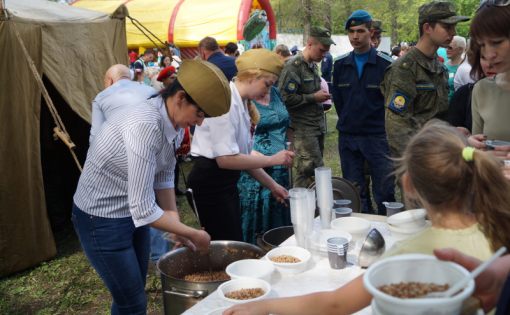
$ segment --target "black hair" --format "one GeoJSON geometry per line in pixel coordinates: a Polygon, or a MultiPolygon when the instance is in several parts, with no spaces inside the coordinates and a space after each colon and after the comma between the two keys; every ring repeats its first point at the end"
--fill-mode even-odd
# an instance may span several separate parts
{"type": "Polygon", "coordinates": [[[174,96],[178,91],[184,91],[185,93],[186,100],[191,103],[195,105],[197,105],[197,104],[192,98],[185,90],[179,82],[178,80],[174,80],[174,82],[165,88],[160,92],[161,98],[162,96],[163,101],[166,101],[168,97],[174,96]]]}
{"type": "Polygon", "coordinates": [[[233,54],[237,51],[238,47],[238,45],[232,42],[229,42],[225,47],[225,53],[228,54],[233,54]]]}
{"type": "Polygon", "coordinates": [[[175,95],[178,91],[184,91],[184,94],[187,101],[197,107],[199,111],[203,112],[206,118],[210,117],[193,99],[186,91],[182,86],[178,80],[177,78],[173,83],[168,86],[161,91],[160,94],[164,102],[170,97],[175,95]]]}

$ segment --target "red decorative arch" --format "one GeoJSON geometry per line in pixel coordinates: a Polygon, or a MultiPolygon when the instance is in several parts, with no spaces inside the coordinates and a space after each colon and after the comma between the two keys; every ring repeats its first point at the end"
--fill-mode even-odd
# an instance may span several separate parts
{"type": "MultiPolygon", "coordinates": [[[[252,6],[253,0],[242,0],[239,11],[237,26],[237,40],[242,40],[244,39],[243,35],[243,31],[244,25],[249,18],[252,6]]],[[[258,0],[259,3],[262,9],[266,11],[269,23],[269,38],[276,40],[276,20],[274,12],[270,4],[270,0],[258,0]]]]}
{"type": "Polygon", "coordinates": [[[168,36],[168,43],[173,43],[174,35],[174,27],[178,12],[180,8],[180,7],[184,1],[185,0],[180,0],[176,5],[173,10],[172,13],[169,23],[168,36]]]}

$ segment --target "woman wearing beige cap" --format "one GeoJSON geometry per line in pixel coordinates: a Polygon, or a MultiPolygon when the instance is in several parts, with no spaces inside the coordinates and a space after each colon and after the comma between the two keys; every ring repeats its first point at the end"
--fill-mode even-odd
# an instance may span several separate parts
{"type": "Polygon", "coordinates": [[[272,156],[256,155],[250,154],[253,142],[253,133],[259,117],[255,107],[249,100],[263,98],[270,90],[271,86],[275,83],[282,68],[283,64],[278,55],[265,49],[255,49],[246,52],[236,59],[238,74],[230,84],[232,95],[232,104],[228,114],[215,118],[206,119],[202,125],[196,128],[191,148],[191,154],[196,157],[194,166],[189,176],[188,183],[195,193],[197,209],[202,223],[213,240],[242,240],[241,223],[241,214],[237,184],[241,170],[246,170],[252,176],[271,191],[273,196],[281,201],[288,196],[287,190],[273,180],[262,168],[277,165],[291,165],[293,153],[284,149],[272,156]]]}
{"type": "Polygon", "coordinates": [[[145,314],[147,303],[144,289],[150,250],[149,226],[175,234],[180,242],[194,249],[206,249],[211,239],[207,232],[189,227],[180,222],[175,199],[174,184],[175,151],[181,141],[183,128],[201,124],[206,116],[216,117],[228,112],[230,105],[230,90],[226,79],[217,68],[208,63],[200,61],[190,61],[183,63],[176,81],[156,97],[148,100],[143,104],[113,117],[105,123],[90,147],[74,198],[72,220],[85,254],[113,296],[111,314],[145,314]]]}

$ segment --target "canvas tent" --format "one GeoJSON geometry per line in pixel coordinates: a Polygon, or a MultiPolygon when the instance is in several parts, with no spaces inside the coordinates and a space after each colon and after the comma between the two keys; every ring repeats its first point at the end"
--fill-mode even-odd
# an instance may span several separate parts
{"type": "Polygon", "coordinates": [[[0,126],[0,167],[2,171],[0,178],[0,277],[37,264],[52,257],[57,253],[49,219],[51,210],[46,206],[48,199],[64,199],[68,217],[71,207],[70,198],[79,173],[66,147],[62,142],[53,140],[54,120],[41,96],[42,91],[36,83],[34,75],[41,77],[58,112],[72,139],[77,145],[79,157],[82,161],[86,151],[92,99],[103,87],[103,76],[108,67],[117,63],[128,64],[124,16],[127,12],[125,7],[120,7],[112,17],[99,12],[72,7],[44,0],[5,0],[4,5],[0,10],[0,126]],[[36,68],[36,74],[32,72],[18,39],[18,34],[36,68]],[[48,186],[52,186],[53,196],[48,196],[48,186]]]}
{"type": "MultiPolygon", "coordinates": [[[[72,5],[76,7],[86,8],[106,13],[111,13],[121,4],[125,4],[131,16],[137,20],[160,39],[174,44],[183,50],[186,57],[193,57],[193,53],[200,40],[208,35],[215,38],[222,47],[229,42],[237,42],[243,40],[243,28],[253,10],[261,9],[266,11],[268,20],[268,37],[275,42],[276,38],[276,27],[275,16],[269,0],[224,0],[220,1],[202,0],[76,0],[72,5]]],[[[128,19],[126,24],[128,48],[151,47],[155,45],[128,19]]]]}

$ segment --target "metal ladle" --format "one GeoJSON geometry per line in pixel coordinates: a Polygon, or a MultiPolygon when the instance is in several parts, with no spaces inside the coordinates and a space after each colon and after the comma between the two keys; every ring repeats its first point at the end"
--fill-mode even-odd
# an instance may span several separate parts
{"type": "Polygon", "coordinates": [[[384,253],[385,249],[385,241],[383,237],[379,231],[374,228],[368,234],[364,242],[360,251],[358,261],[359,265],[363,268],[367,268],[374,262],[384,253]]]}

